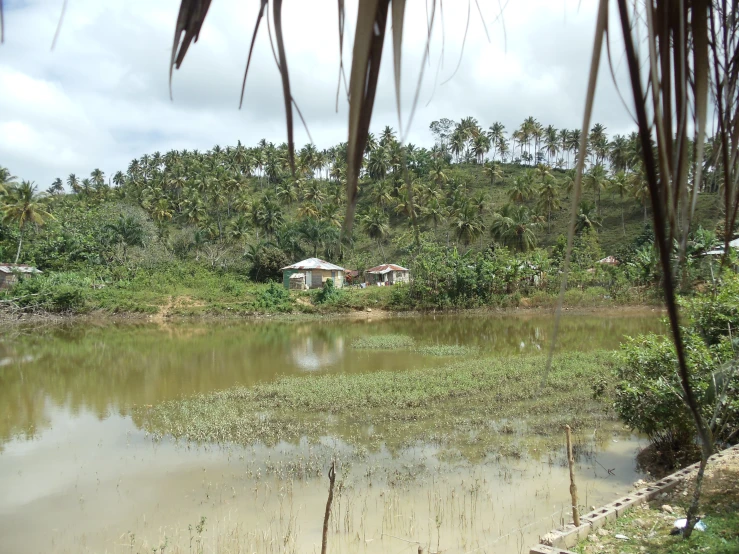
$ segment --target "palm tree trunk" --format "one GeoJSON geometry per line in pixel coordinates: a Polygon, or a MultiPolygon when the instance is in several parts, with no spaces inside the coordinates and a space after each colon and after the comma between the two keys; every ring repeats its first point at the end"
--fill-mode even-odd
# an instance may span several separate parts
{"type": "Polygon", "coordinates": [[[17,251],[14,264],[15,263],[16,265],[18,262],[21,251],[22,244],[23,238],[23,228],[22,226],[18,228],[20,233],[17,251]]]}
{"type": "Polygon", "coordinates": [[[626,235],[625,226],[625,219],[624,212],[623,201],[621,207],[622,223],[622,227],[624,237],[626,235]]]}

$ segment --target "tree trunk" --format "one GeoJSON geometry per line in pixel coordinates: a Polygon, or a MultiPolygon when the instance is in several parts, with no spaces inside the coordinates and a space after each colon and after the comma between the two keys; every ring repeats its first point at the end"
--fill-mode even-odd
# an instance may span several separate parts
{"type": "Polygon", "coordinates": [[[21,251],[22,244],[23,238],[23,226],[19,227],[19,233],[20,233],[17,251],[14,263],[18,263],[19,258],[21,251]]]}
{"type": "Polygon", "coordinates": [[[623,202],[621,208],[622,221],[622,225],[623,235],[626,236],[625,225],[625,218],[624,213],[623,202]]]}

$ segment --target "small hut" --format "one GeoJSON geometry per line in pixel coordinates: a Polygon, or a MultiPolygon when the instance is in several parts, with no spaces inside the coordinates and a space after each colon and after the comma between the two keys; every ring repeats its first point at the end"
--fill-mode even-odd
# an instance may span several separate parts
{"type": "Polygon", "coordinates": [[[410,280],[410,270],[401,266],[394,264],[383,264],[369,269],[365,271],[365,280],[368,285],[378,285],[382,286],[393,285],[399,283],[408,283],[410,280]]]}
{"type": "Polygon", "coordinates": [[[21,276],[34,276],[43,272],[36,268],[25,264],[20,264],[6,263],[4,264],[0,264],[0,290],[10,288],[16,284],[21,276]]]}
{"type": "MultiPolygon", "coordinates": [[[[705,255],[710,256],[724,256],[724,245],[723,243],[715,248],[705,253],[705,255]]],[[[729,241],[729,247],[739,251],[739,238],[729,241]]]]}
{"type": "Polygon", "coordinates": [[[283,284],[286,289],[298,290],[322,288],[328,279],[332,279],[335,287],[339,288],[343,288],[344,284],[344,268],[317,258],[309,258],[283,268],[283,284]]]}

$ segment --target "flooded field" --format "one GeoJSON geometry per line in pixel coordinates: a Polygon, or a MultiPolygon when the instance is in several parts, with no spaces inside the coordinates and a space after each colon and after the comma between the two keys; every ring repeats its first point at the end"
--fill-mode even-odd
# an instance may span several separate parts
{"type": "MultiPolygon", "coordinates": [[[[466,390],[465,373],[479,371],[480,387],[492,387],[499,372],[510,366],[512,386],[532,388],[552,331],[550,317],[433,316],[369,321],[335,321],[84,325],[3,329],[0,345],[0,523],[0,552],[162,552],[319,552],[328,481],[325,476],[331,458],[339,467],[329,538],[330,552],[417,552],[419,544],[428,552],[523,552],[541,534],[568,517],[568,479],[563,447],[556,435],[558,400],[523,398],[515,402],[466,390]],[[193,429],[187,420],[207,417],[234,398],[231,387],[244,387],[221,435],[204,426],[193,429]],[[425,390],[416,403],[415,381],[449,383],[464,398],[463,402],[425,390]],[[371,393],[386,394],[397,390],[397,404],[389,411],[371,393]],[[242,434],[242,422],[263,422],[269,433],[242,434]],[[210,393],[207,401],[190,403],[191,396],[210,393]],[[552,421],[553,431],[541,431],[541,421],[552,421]]],[[[578,486],[584,507],[608,501],[640,477],[633,458],[640,442],[608,418],[592,417],[593,404],[576,436],[578,486]]],[[[594,350],[615,350],[624,336],[662,329],[655,315],[604,316],[565,315],[558,347],[561,353],[584,352],[574,359],[579,365],[594,350]]]]}

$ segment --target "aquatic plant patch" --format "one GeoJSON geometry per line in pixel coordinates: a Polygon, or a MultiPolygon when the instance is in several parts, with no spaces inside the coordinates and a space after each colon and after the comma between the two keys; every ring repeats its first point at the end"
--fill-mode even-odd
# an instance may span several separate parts
{"type": "Polygon", "coordinates": [[[412,337],[404,335],[388,334],[386,335],[373,335],[357,338],[352,343],[352,347],[356,349],[385,350],[406,349],[411,348],[416,344],[412,337]]]}
{"type": "Polygon", "coordinates": [[[603,351],[558,355],[551,371],[544,381],[545,356],[469,359],[444,366],[399,372],[381,371],[356,374],[334,374],[285,377],[276,381],[163,403],[153,407],[137,410],[136,419],[157,438],[166,435],[195,442],[275,445],[281,441],[295,442],[306,437],[312,441],[331,436],[372,449],[385,447],[391,450],[423,442],[458,450],[467,459],[481,459],[491,454],[520,455],[525,451],[559,445],[562,425],[567,422],[575,428],[593,428],[603,422],[613,421],[608,398],[593,398],[591,382],[611,378],[612,353],[603,351]],[[496,422],[504,419],[521,421],[522,433],[502,433],[496,422]]]}

